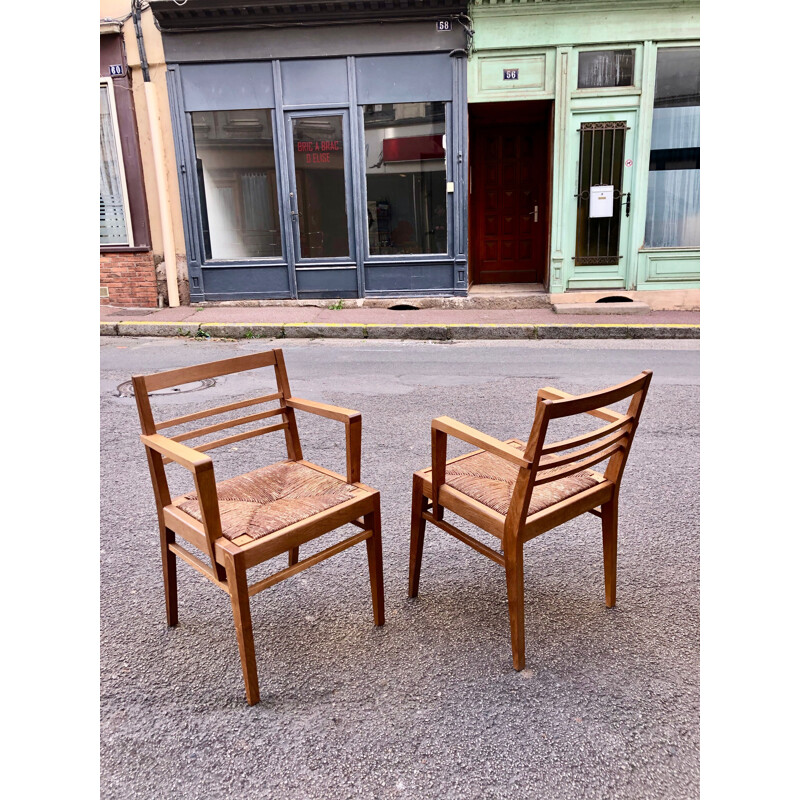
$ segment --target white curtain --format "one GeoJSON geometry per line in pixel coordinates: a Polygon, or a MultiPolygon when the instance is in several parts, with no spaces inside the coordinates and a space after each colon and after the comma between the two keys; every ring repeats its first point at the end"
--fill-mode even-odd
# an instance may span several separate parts
{"type": "MultiPolygon", "coordinates": [[[[700,169],[690,169],[658,169],[649,172],[645,242],[645,247],[680,247],[700,246],[700,169]]],[[[688,148],[700,148],[700,106],[686,106],[654,109],[651,151],[665,151],[688,148]]]]}

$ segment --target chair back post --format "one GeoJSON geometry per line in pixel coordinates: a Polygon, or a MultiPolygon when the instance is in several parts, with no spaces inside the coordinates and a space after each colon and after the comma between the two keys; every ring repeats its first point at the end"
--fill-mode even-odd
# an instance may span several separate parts
{"type": "Polygon", "coordinates": [[[536,411],[534,421],[523,456],[531,462],[529,466],[521,467],[513,489],[504,527],[504,540],[509,537],[509,541],[518,535],[524,525],[534,486],[534,481],[546,435],[548,425],[551,402],[537,395],[536,411]]]}
{"type": "MultiPolygon", "coordinates": [[[[149,448],[145,448],[147,456],[159,522],[162,527],[164,523],[163,508],[171,502],[167,478],[162,456],[154,452],[149,448]]],[[[146,380],[144,376],[139,375],[131,377],[142,434],[150,435],[156,432],[156,428],[146,387],[146,380]]]]}
{"type": "Polygon", "coordinates": [[[644,376],[638,389],[633,393],[626,413],[632,420],[624,448],[609,459],[604,476],[608,480],[615,484],[615,492],[618,492],[624,470],[630,450],[640,419],[644,403],[652,377],[652,370],[646,370],[641,374],[644,376]]]}
{"type": "Polygon", "coordinates": [[[288,458],[292,461],[301,461],[303,457],[294,409],[286,405],[286,400],[292,396],[282,350],[274,348],[276,379],[281,396],[279,400],[287,426],[284,432],[288,458]]]}

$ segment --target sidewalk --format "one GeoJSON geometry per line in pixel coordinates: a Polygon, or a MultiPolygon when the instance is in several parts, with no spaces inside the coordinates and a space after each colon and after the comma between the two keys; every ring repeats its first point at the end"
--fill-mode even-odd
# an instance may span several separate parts
{"type": "MultiPolygon", "coordinates": [[[[653,311],[647,314],[625,315],[616,314],[578,315],[557,314],[550,309],[458,309],[424,308],[416,310],[392,310],[388,308],[335,308],[337,300],[330,300],[328,307],[312,305],[254,307],[232,306],[184,306],[160,309],[141,309],[100,306],[100,334],[126,336],[181,336],[201,338],[317,338],[423,339],[436,340],[461,339],[622,339],[695,339],[699,338],[700,313],[683,311],[653,311]]],[[[413,302],[400,299],[397,305],[413,302]]]]}

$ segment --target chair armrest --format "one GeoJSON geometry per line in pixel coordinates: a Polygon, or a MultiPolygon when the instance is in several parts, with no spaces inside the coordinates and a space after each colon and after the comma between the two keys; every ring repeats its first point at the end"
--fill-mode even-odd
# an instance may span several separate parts
{"type": "Polygon", "coordinates": [[[518,466],[531,468],[532,463],[520,451],[497,439],[448,417],[439,417],[432,420],[431,426],[432,448],[432,468],[431,472],[432,490],[432,512],[436,519],[443,519],[443,511],[439,502],[439,489],[445,483],[447,452],[446,436],[451,435],[461,440],[478,446],[518,466]]]}
{"type": "Polygon", "coordinates": [[[346,423],[351,422],[361,418],[360,412],[345,408],[294,397],[286,398],[286,405],[293,408],[346,423]]]}
{"type": "Polygon", "coordinates": [[[294,397],[286,398],[286,406],[345,423],[346,451],[347,479],[349,483],[358,483],[361,479],[361,439],[362,417],[360,412],[345,408],[294,397]]]}
{"type": "Polygon", "coordinates": [[[172,440],[160,434],[152,434],[150,435],[141,435],[140,438],[145,446],[158,452],[169,459],[194,472],[200,467],[212,463],[212,458],[199,451],[172,440]]]}
{"type": "Polygon", "coordinates": [[[461,440],[478,446],[520,467],[530,466],[532,462],[523,455],[518,449],[511,446],[474,428],[464,425],[449,417],[439,417],[432,420],[432,429],[451,435],[461,440]]]}

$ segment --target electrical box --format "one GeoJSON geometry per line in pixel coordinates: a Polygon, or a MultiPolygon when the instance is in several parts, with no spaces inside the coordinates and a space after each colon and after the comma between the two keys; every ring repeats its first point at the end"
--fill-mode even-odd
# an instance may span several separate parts
{"type": "Polygon", "coordinates": [[[613,209],[614,189],[614,185],[598,185],[590,187],[589,218],[605,218],[613,216],[613,209]]]}

